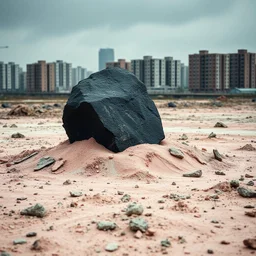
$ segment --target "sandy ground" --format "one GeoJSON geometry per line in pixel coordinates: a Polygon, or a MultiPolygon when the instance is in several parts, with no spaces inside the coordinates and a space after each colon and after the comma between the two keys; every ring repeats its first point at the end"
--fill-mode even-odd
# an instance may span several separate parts
{"type": "Polygon", "coordinates": [[[248,216],[245,212],[255,213],[255,208],[243,208],[247,206],[256,207],[256,198],[242,198],[236,190],[229,187],[229,181],[243,179],[239,181],[241,187],[256,190],[256,149],[256,106],[249,99],[224,102],[221,107],[217,107],[210,101],[176,101],[178,108],[167,108],[163,101],[156,102],[163,121],[166,138],[160,145],[141,145],[130,148],[121,153],[114,154],[96,143],[93,139],[69,144],[61,120],[61,109],[53,114],[24,117],[8,116],[8,109],[1,109],[0,130],[0,178],[0,251],[7,251],[11,255],[124,255],[207,255],[213,253],[217,255],[254,255],[256,251],[245,247],[242,240],[256,237],[256,218],[248,216]],[[129,222],[138,216],[126,216],[126,209],[132,201],[142,205],[144,210],[140,217],[147,221],[150,231],[145,233],[134,232],[129,229],[129,222]],[[33,171],[40,158],[50,156],[57,160],[65,160],[65,164],[55,172],[51,171],[52,165],[36,172],[33,171]],[[47,211],[46,217],[41,218],[20,215],[20,211],[37,203],[43,204],[47,211]],[[117,226],[115,230],[103,231],[97,229],[98,221],[108,221],[115,222],[117,226]],[[184,158],[180,159],[173,156],[167,151],[171,146],[183,151],[184,158]],[[199,178],[182,177],[184,173],[196,171],[202,170],[203,175],[199,178]],[[17,165],[14,161],[35,151],[40,153],[17,165]],[[115,252],[107,252],[104,247],[113,242],[119,246],[115,252]],[[41,250],[32,250],[31,246],[38,238],[41,243],[41,250]],[[213,149],[217,149],[222,157],[222,161],[214,160],[213,149]],[[213,128],[217,121],[225,123],[228,128],[213,128]],[[15,139],[10,136],[18,131],[26,137],[15,139]],[[70,191],[83,192],[81,197],[71,197],[70,191]],[[170,240],[170,247],[161,247],[161,240],[170,240]],[[121,200],[125,193],[131,196],[129,203],[121,200]],[[25,239],[27,243],[14,245],[15,239],[25,239]],[[37,232],[36,237],[25,237],[28,232],[37,232]],[[223,182],[227,182],[229,188],[221,192],[223,182]],[[217,134],[216,138],[207,138],[212,131],[217,134]],[[184,132],[188,136],[187,140],[180,139],[184,132]],[[222,171],[226,175],[216,175],[214,171],[222,171]],[[180,195],[180,199],[174,200],[172,194],[180,195]],[[69,178],[70,185],[62,185],[69,178]],[[250,180],[252,186],[246,185],[250,180]],[[11,127],[14,123],[18,127],[11,127]]]}

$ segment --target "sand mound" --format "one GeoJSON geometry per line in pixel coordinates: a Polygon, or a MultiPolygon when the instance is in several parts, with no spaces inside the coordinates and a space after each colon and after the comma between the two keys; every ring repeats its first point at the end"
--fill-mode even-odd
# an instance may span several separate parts
{"type": "Polygon", "coordinates": [[[32,116],[36,115],[36,114],[38,111],[32,107],[27,105],[19,105],[13,108],[13,109],[9,111],[8,115],[13,116],[32,116]]]}
{"type": "MultiPolygon", "coordinates": [[[[98,143],[92,138],[90,139],[76,142],[72,144],[66,141],[53,148],[41,151],[39,154],[19,164],[18,163],[19,168],[27,170],[33,171],[40,158],[47,156],[53,157],[56,161],[60,159],[64,160],[65,164],[54,174],[69,172],[78,175],[87,175],[85,176],[99,175],[107,177],[116,177],[149,181],[154,179],[160,175],[168,175],[174,173],[181,173],[198,169],[201,169],[206,163],[209,158],[208,154],[199,151],[194,148],[186,146],[178,142],[170,144],[166,141],[160,145],[143,144],[128,148],[128,149],[120,153],[113,153],[98,143]],[[171,155],[168,150],[171,147],[175,147],[185,154],[183,159],[179,159],[171,155]]],[[[42,171],[47,171],[51,173],[51,166],[45,167],[42,171]]]]}
{"type": "Polygon", "coordinates": [[[239,149],[239,150],[250,151],[255,151],[256,149],[256,148],[255,148],[250,144],[246,144],[246,145],[240,148],[239,149]]]}

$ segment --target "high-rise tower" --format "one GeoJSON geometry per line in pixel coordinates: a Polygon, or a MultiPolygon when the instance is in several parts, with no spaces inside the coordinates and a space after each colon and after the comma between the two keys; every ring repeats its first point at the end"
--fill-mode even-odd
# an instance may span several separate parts
{"type": "Polygon", "coordinates": [[[99,52],[99,71],[100,71],[106,68],[106,63],[109,62],[114,62],[114,49],[108,48],[104,48],[106,49],[100,49],[99,52]]]}

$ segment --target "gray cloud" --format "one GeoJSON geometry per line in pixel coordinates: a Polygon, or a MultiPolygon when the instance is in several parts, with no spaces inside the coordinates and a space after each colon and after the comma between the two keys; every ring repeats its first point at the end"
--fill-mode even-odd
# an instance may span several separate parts
{"type": "Polygon", "coordinates": [[[48,0],[0,0],[0,45],[10,45],[9,50],[0,50],[0,60],[7,61],[15,61],[24,67],[26,63],[34,62],[40,59],[45,59],[50,62],[59,59],[71,62],[75,65],[81,65],[97,71],[97,59],[98,49],[102,47],[114,47],[117,58],[140,58],[144,55],[150,54],[156,57],[171,56],[188,63],[188,54],[198,52],[199,49],[208,49],[212,52],[233,52],[240,48],[247,48],[251,51],[256,51],[256,33],[254,33],[256,21],[256,1],[251,0],[138,0],[48,0]]]}
{"type": "Polygon", "coordinates": [[[97,28],[103,26],[108,26],[112,29],[123,29],[128,28],[137,24],[166,24],[174,26],[184,24],[206,17],[217,17],[229,11],[235,5],[237,0],[214,1],[208,0],[184,0],[180,1],[172,0],[157,0],[159,1],[143,0],[124,1],[120,0],[17,0],[2,0],[0,11],[0,29],[28,29],[35,35],[41,35],[46,36],[66,34],[88,29],[97,28]]]}

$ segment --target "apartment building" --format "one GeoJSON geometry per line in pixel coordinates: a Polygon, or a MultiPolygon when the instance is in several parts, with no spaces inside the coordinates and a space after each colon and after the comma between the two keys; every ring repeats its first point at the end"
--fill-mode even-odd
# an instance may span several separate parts
{"type": "Polygon", "coordinates": [[[87,70],[87,69],[80,66],[79,66],[75,68],[72,68],[72,86],[74,86],[78,84],[79,82],[80,81],[88,77],[87,70]]]}
{"type": "Polygon", "coordinates": [[[32,64],[27,64],[27,91],[30,92],[46,92],[48,91],[47,82],[47,66],[46,61],[42,60],[32,64]]]}
{"type": "Polygon", "coordinates": [[[131,72],[135,74],[135,75],[140,81],[144,82],[144,61],[140,59],[135,59],[137,60],[131,60],[131,72]]]}
{"type": "Polygon", "coordinates": [[[116,62],[107,62],[106,64],[106,68],[110,68],[117,67],[125,69],[129,71],[131,71],[131,64],[130,62],[126,62],[126,60],[124,59],[118,59],[118,61],[116,62]]]}
{"type": "Polygon", "coordinates": [[[4,63],[5,62],[0,62],[0,91],[6,91],[6,67],[4,63]]]}
{"type": "Polygon", "coordinates": [[[72,86],[72,64],[64,62],[61,60],[57,60],[55,64],[55,88],[57,92],[66,91],[70,91],[70,90],[72,86]]]}
{"type": "Polygon", "coordinates": [[[215,53],[211,54],[205,50],[199,51],[199,54],[195,54],[189,55],[189,86],[190,90],[196,92],[203,91],[207,92],[222,91],[229,90],[233,88],[255,88],[256,84],[256,72],[255,74],[256,54],[254,53],[248,53],[247,50],[242,49],[235,53],[221,54],[215,53]]]}
{"type": "Polygon", "coordinates": [[[166,63],[164,59],[151,58],[153,57],[151,56],[145,56],[141,59],[131,60],[131,72],[135,74],[137,78],[141,80],[148,88],[157,87],[161,87],[166,85],[166,63]]]}
{"type": "Polygon", "coordinates": [[[186,64],[181,63],[181,88],[186,89],[188,88],[188,75],[189,69],[188,71],[188,66],[184,65],[186,64]]]}
{"type": "Polygon", "coordinates": [[[55,79],[56,74],[55,69],[55,63],[47,63],[47,91],[50,92],[55,92],[55,83],[56,77],[55,79]]]}
{"type": "Polygon", "coordinates": [[[20,90],[19,73],[20,68],[19,65],[14,63],[15,62],[10,62],[6,64],[4,62],[0,62],[0,90],[3,91],[18,91],[20,90]]]}

